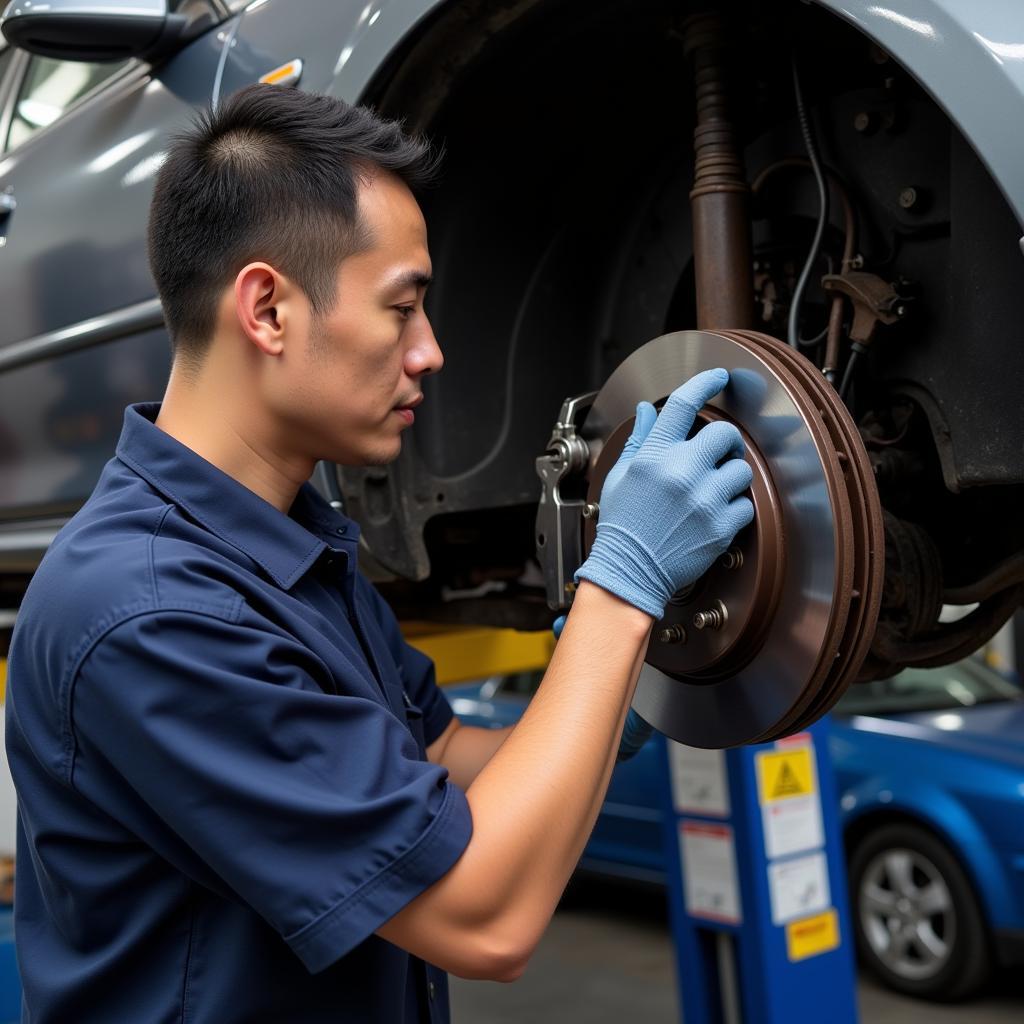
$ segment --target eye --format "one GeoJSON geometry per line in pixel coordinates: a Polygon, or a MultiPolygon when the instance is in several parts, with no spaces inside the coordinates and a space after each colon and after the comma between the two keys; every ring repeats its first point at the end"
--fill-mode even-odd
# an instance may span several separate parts
{"type": "Polygon", "coordinates": [[[413,305],[404,305],[395,307],[404,320],[408,320],[412,314],[416,312],[416,307],[413,305]]]}

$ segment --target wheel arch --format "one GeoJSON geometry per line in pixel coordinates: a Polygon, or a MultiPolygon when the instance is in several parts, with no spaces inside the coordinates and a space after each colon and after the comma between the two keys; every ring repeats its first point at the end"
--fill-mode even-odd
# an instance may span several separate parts
{"type": "Polygon", "coordinates": [[[943,794],[935,810],[926,810],[920,804],[907,802],[874,805],[845,820],[843,826],[843,842],[847,865],[851,863],[854,850],[866,836],[884,826],[900,824],[918,827],[929,834],[943,845],[961,868],[984,913],[987,928],[990,934],[1007,923],[1002,920],[1007,908],[1013,906],[1014,896],[1006,881],[1003,870],[977,826],[962,808],[943,794]]]}
{"type": "Polygon", "coordinates": [[[1006,111],[1018,110],[1018,116],[1024,116],[1024,51],[1019,42],[1005,42],[1019,38],[1019,14],[1012,14],[1005,5],[986,0],[970,5],[966,13],[960,0],[902,0],[900,11],[866,0],[812,0],[816,4],[838,16],[894,57],[936,101],[974,148],[1014,212],[1020,225],[1024,225],[1024,176],[1021,172],[1019,151],[1012,133],[1005,132],[1006,111]]]}

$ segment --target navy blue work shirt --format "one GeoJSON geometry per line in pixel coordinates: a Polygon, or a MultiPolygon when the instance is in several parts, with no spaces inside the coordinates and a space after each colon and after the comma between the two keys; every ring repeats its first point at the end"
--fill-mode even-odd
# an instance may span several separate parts
{"type": "Polygon", "coordinates": [[[374,935],[377,928],[454,866],[471,836],[467,798],[424,753],[453,718],[427,658],[404,643],[391,611],[356,568],[357,528],[305,483],[287,516],[154,425],[158,403],[129,406],[117,450],[85,505],[58,534],[31,582],[15,626],[9,660],[6,747],[19,798],[15,916],[16,946],[25,995],[22,1020],[40,1024],[188,1024],[445,1021],[449,1015],[445,974],[374,935]]]}

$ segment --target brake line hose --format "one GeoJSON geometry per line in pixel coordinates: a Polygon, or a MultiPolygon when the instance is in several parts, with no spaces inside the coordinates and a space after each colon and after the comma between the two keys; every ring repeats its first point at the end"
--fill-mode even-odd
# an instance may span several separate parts
{"type": "MultiPolygon", "coordinates": [[[[830,384],[835,384],[842,326],[843,300],[841,295],[833,295],[829,317],[825,327],[819,334],[809,339],[801,337],[797,340],[801,348],[813,347],[827,337],[822,372],[830,384]]],[[[856,217],[847,188],[837,172],[822,164],[824,176],[840,201],[844,226],[844,242],[841,267],[841,273],[845,273],[853,266],[857,240],[856,233],[856,217]]],[[[810,171],[814,168],[805,157],[787,157],[774,162],[759,172],[751,185],[751,193],[756,197],[761,195],[768,180],[780,171],[795,169],[810,171]]],[[[829,273],[833,272],[829,258],[829,273]]]]}
{"type": "Polygon", "coordinates": [[[799,349],[799,316],[807,284],[819,254],[829,214],[829,193],[818,155],[813,131],[803,98],[797,61],[794,54],[792,61],[792,75],[798,119],[808,157],[817,185],[819,196],[819,214],[810,250],[795,287],[790,307],[787,326],[787,338],[789,346],[799,349]]]}

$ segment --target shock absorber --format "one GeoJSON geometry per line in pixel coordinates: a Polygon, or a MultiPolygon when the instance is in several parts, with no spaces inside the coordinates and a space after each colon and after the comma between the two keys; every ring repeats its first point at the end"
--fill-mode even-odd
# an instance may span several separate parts
{"type": "Polygon", "coordinates": [[[724,57],[728,34],[720,17],[711,13],[692,16],[684,25],[684,49],[693,67],[696,95],[695,158],[693,187],[691,193],[698,329],[740,329],[753,327],[753,292],[748,185],[734,127],[729,115],[727,62],[724,57]]]}

